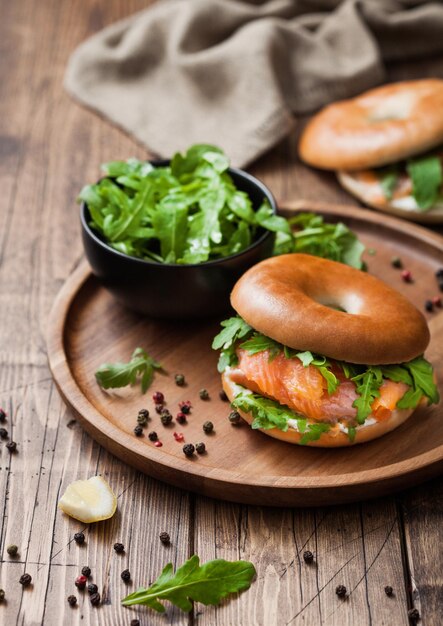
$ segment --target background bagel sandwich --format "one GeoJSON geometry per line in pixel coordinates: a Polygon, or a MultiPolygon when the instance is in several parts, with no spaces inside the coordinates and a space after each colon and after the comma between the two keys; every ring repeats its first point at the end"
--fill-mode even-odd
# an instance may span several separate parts
{"type": "Polygon", "coordinates": [[[386,85],[366,92],[355,98],[334,103],[326,107],[310,120],[300,139],[299,152],[302,160],[315,167],[337,171],[339,181],[345,189],[369,206],[418,221],[427,222],[443,222],[443,170],[442,166],[443,122],[443,79],[425,79],[386,85]]]}
{"type": "Polygon", "coordinates": [[[301,254],[289,254],[265,260],[247,271],[236,284],[231,295],[231,303],[238,315],[222,322],[222,331],[214,338],[213,349],[221,350],[219,364],[223,387],[232,405],[251,426],[273,437],[297,444],[324,447],[347,446],[376,438],[394,429],[407,419],[419,404],[437,403],[439,399],[432,366],[422,355],[430,339],[426,321],[420,312],[400,294],[372,276],[336,262],[301,254]],[[399,318],[392,318],[397,310],[399,318]]]}

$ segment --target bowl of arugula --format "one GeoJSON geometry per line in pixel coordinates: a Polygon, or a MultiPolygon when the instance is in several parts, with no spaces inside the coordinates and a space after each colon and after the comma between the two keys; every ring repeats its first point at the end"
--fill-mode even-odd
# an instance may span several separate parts
{"type": "Polygon", "coordinates": [[[229,167],[227,156],[217,147],[208,145],[194,145],[183,155],[178,153],[171,160],[148,162],[131,159],[103,164],[104,177],[95,184],[85,186],[79,195],[82,236],[86,255],[95,276],[119,301],[131,309],[154,317],[174,319],[202,318],[223,313],[229,306],[229,293],[237,280],[249,267],[273,254],[276,233],[287,227],[286,220],[276,215],[276,203],[271,193],[264,184],[246,172],[229,167]]]}

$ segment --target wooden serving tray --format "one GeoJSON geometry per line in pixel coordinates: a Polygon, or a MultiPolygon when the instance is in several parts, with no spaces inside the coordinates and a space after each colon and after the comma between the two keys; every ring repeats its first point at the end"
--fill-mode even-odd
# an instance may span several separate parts
{"type": "MultiPolygon", "coordinates": [[[[91,274],[85,263],[67,280],[54,305],[49,323],[48,350],[50,368],[61,394],[88,433],[118,457],[149,475],[177,486],[217,498],[262,505],[305,506],[331,504],[379,496],[417,483],[443,471],[443,405],[419,410],[397,430],[377,440],[345,449],[326,449],[299,447],[275,440],[246,426],[233,426],[228,422],[229,404],[219,399],[220,379],[216,370],[217,354],[211,350],[211,341],[219,329],[218,320],[205,322],[163,322],[145,318],[122,308],[91,274]],[[149,392],[143,397],[139,387],[108,393],[101,390],[95,381],[94,372],[102,363],[129,359],[136,346],[142,346],[163,365],[169,375],[157,374],[149,392]],[[175,416],[180,400],[191,400],[193,408],[187,424],[163,427],[150,396],[156,390],[163,391],[169,409],[175,416]],[[205,441],[208,453],[187,459],[173,436],[174,430],[184,434],[185,442],[205,441]],[[139,408],[148,408],[152,417],[143,437],[134,437],[133,430],[139,408]],[[148,439],[147,432],[157,431],[164,446],[158,448],[148,439]],[[214,422],[215,432],[211,435],[203,434],[202,423],[208,419],[214,422]],[[175,386],[175,373],[184,373],[188,384],[185,388],[175,386]],[[198,393],[201,388],[209,390],[210,400],[202,401],[198,393]]],[[[369,211],[348,207],[299,202],[281,212],[300,209],[319,211],[331,221],[341,220],[351,227],[373,253],[365,256],[370,271],[401,291],[421,309],[426,299],[438,293],[435,271],[443,265],[443,239],[423,228],[369,211]],[[414,283],[406,284],[389,262],[397,254],[414,276],[414,283]]],[[[439,381],[443,381],[443,313],[429,314],[432,341],[426,355],[434,364],[439,381]]]]}

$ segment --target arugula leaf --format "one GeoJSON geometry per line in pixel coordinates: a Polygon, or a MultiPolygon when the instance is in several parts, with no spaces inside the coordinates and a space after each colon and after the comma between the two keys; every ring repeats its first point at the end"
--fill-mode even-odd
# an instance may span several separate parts
{"type": "Polygon", "coordinates": [[[245,391],[238,394],[234,399],[231,404],[234,408],[242,410],[253,415],[254,419],[251,426],[254,430],[259,428],[266,429],[277,428],[285,433],[288,428],[288,419],[296,419],[300,417],[288,408],[275,401],[260,395],[251,393],[245,391]]]}
{"type": "Polygon", "coordinates": [[[380,185],[386,199],[391,200],[396,186],[398,181],[399,173],[398,167],[394,166],[387,166],[389,167],[380,168],[377,172],[379,179],[380,185]]]}
{"type": "Polygon", "coordinates": [[[352,426],[348,426],[348,431],[347,433],[349,438],[352,444],[354,442],[356,434],[356,428],[352,426]]]}
{"type": "Polygon", "coordinates": [[[360,396],[353,402],[353,406],[357,408],[357,421],[359,424],[363,424],[367,417],[371,414],[372,410],[371,406],[376,397],[380,397],[380,387],[383,381],[382,374],[380,368],[369,366],[364,372],[355,376],[351,380],[355,381],[357,392],[360,396]]]}
{"type": "Polygon", "coordinates": [[[330,424],[322,422],[312,423],[308,425],[307,429],[301,438],[299,442],[300,445],[305,445],[309,442],[314,441],[320,439],[322,434],[329,431],[331,427],[330,424]]]}
{"type": "Polygon", "coordinates": [[[137,347],[134,351],[129,362],[125,363],[120,362],[101,365],[95,373],[95,377],[99,385],[104,389],[124,387],[128,385],[135,385],[139,379],[143,394],[147,391],[153,379],[154,371],[162,369],[161,365],[153,359],[148,354],[144,349],[137,347]]]}
{"type": "Polygon", "coordinates": [[[269,361],[272,361],[282,350],[282,345],[266,336],[259,333],[254,333],[254,335],[246,341],[240,344],[240,347],[246,350],[248,354],[252,355],[268,350],[269,352],[269,361]]]}
{"type": "Polygon", "coordinates": [[[406,169],[412,180],[413,191],[413,195],[419,208],[423,211],[427,211],[434,205],[438,198],[443,180],[442,164],[440,158],[434,155],[427,155],[409,160],[406,165],[406,169]]]}
{"type": "Polygon", "coordinates": [[[192,601],[200,602],[206,605],[216,605],[224,598],[230,594],[248,589],[256,572],[253,564],[247,561],[229,561],[218,559],[200,565],[198,556],[194,555],[189,559],[174,573],[172,563],[167,564],[155,582],[149,588],[141,588],[125,597],[122,601],[123,606],[145,605],[159,612],[164,612],[165,608],[161,601],[167,600],[182,610],[188,612],[192,610],[192,601]]]}
{"type": "Polygon", "coordinates": [[[223,329],[214,338],[212,344],[212,349],[217,350],[222,348],[218,364],[218,371],[221,373],[229,366],[237,364],[238,360],[235,350],[235,345],[237,341],[247,336],[253,332],[251,327],[240,317],[236,316],[220,322],[223,329]]]}
{"type": "Polygon", "coordinates": [[[434,375],[432,365],[423,357],[418,357],[404,364],[404,367],[408,370],[412,377],[415,389],[420,390],[424,396],[428,398],[430,402],[435,404],[439,402],[439,393],[436,385],[434,381],[434,375]]]}

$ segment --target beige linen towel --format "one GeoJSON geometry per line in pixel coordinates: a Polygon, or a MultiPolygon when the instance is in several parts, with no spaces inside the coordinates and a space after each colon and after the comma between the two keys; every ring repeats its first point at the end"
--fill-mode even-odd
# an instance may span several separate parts
{"type": "Polygon", "coordinates": [[[385,77],[384,61],[416,57],[443,51],[443,3],[396,0],[161,0],[150,8],[110,26],[81,44],[70,59],[64,85],[78,100],[99,112],[130,133],[151,151],[166,157],[197,142],[214,143],[222,147],[236,166],[244,166],[274,145],[293,128],[294,114],[310,112],[331,101],[351,96],[383,81],[385,77]]]}

